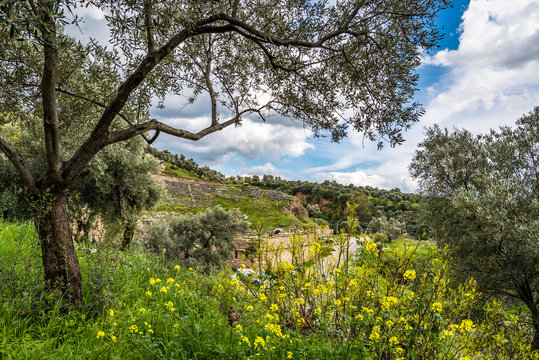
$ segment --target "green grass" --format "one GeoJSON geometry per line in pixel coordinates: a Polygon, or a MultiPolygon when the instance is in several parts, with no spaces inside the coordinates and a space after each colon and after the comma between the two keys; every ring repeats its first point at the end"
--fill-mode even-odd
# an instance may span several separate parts
{"type": "Polygon", "coordinates": [[[258,199],[244,198],[237,202],[233,200],[218,198],[216,198],[216,205],[220,205],[224,208],[228,210],[235,208],[239,209],[244,214],[248,215],[248,220],[254,227],[257,224],[264,224],[265,229],[273,229],[279,227],[285,227],[290,228],[297,227],[301,227],[304,223],[292,215],[286,214],[283,209],[289,204],[285,201],[276,202],[271,200],[264,196],[258,199]]]}
{"type": "Polygon", "coordinates": [[[203,178],[192,172],[181,168],[178,168],[173,165],[169,163],[165,162],[165,168],[164,173],[174,175],[181,178],[194,179],[203,179],[203,178]]]}
{"type": "MultiPolygon", "coordinates": [[[[103,244],[78,245],[78,253],[83,277],[85,304],[74,307],[66,307],[46,296],[29,298],[24,286],[9,294],[0,287],[0,359],[276,359],[287,359],[291,353],[294,359],[377,359],[382,357],[377,347],[369,342],[369,334],[378,318],[365,316],[364,320],[354,319],[355,311],[335,307],[333,300],[337,293],[337,289],[330,286],[328,295],[319,295],[316,301],[323,301],[328,312],[342,315],[324,321],[322,317],[313,319],[325,325],[312,332],[287,324],[285,319],[299,307],[294,304],[298,296],[310,302],[315,297],[310,289],[315,287],[315,282],[327,282],[324,274],[315,269],[300,276],[289,271],[278,282],[281,286],[262,287],[258,281],[248,284],[249,289],[238,286],[228,270],[220,274],[204,272],[164,262],[160,257],[134,250],[121,252],[117,248],[103,244]],[[282,334],[278,337],[267,328],[269,312],[274,303],[278,305],[282,334]],[[243,310],[240,321],[242,329],[228,325],[228,306],[243,310]],[[364,327],[350,341],[341,335],[353,324],[364,327]],[[242,335],[249,339],[252,345],[256,339],[269,339],[265,349],[245,345],[242,335]],[[283,303],[276,299],[282,290],[285,297],[283,303]],[[265,302],[258,293],[266,293],[269,299],[265,302]],[[97,252],[88,251],[88,247],[95,248],[97,252]],[[252,304],[256,310],[246,310],[252,304]]],[[[5,282],[6,264],[28,263],[31,269],[41,267],[35,257],[37,244],[32,224],[13,224],[0,220],[0,283],[5,282]]],[[[413,321],[413,314],[429,309],[429,303],[417,303],[410,299],[409,307],[386,309],[380,308],[379,296],[388,295],[379,287],[368,288],[378,293],[375,297],[366,294],[362,285],[354,289],[343,275],[335,275],[333,281],[354,300],[384,314],[397,322],[403,314],[413,321]]],[[[39,286],[39,272],[15,271],[12,277],[18,278],[21,285],[39,286]]],[[[423,288],[415,288],[417,301],[431,299],[432,283],[426,282],[423,288]]],[[[385,251],[395,250],[416,245],[412,239],[390,242],[385,251]]],[[[258,216],[271,215],[271,206],[263,198],[260,202],[243,206],[259,206],[258,216]]],[[[354,279],[363,284],[371,284],[370,276],[380,276],[361,267],[361,271],[354,279]]],[[[441,318],[431,314],[433,323],[431,341],[436,345],[440,340],[438,334],[441,318]]],[[[416,285],[395,281],[391,285],[401,290],[416,285]]],[[[433,246],[427,242],[420,242],[418,250],[428,252],[433,246]]],[[[497,328],[490,325],[483,328],[477,323],[477,332],[497,328]]],[[[401,328],[400,342],[410,341],[401,328]]],[[[375,262],[377,257],[368,255],[365,261],[375,262]]],[[[381,333],[386,345],[390,335],[381,333]]],[[[513,341],[526,341],[525,337],[517,338],[513,341]]],[[[455,359],[462,357],[462,353],[455,353],[455,359]]],[[[506,331],[512,335],[514,327],[506,331]]],[[[272,204],[277,208],[285,204],[272,204]]],[[[444,304],[444,308],[451,306],[449,302],[444,304]]],[[[443,346],[438,354],[444,354],[443,346]]]]}

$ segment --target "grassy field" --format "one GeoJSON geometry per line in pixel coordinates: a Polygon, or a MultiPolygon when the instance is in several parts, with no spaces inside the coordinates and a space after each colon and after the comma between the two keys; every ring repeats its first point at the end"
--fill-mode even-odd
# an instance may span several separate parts
{"type": "Polygon", "coordinates": [[[135,249],[123,252],[105,244],[76,245],[83,275],[85,304],[65,307],[42,291],[39,250],[32,224],[13,224],[0,220],[0,284],[11,282],[19,286],[0,288],[0,359],[383,359],[402,360],[426,358],[463,360],[478,359],[538,359],[529,350],[526,328],[517,316],[506,317],[494,303],[486,308],[472,282],[454,289],[442,285],[448,264],[434,246],[421,243],[428,261],[406,256],[408,244],[403,241],[388,245],[385,254],[393,247],[403,258],[383,276],[385,264],[375,244],[367,242],[363,250],[351,257],[351,263],[338,263],[325,257],[316,236],[309,245],[308,258],[277,263],[263,275],[251,277],[236,276],[228,269],[211,272],[179,266],[135,249]]]}
{"type": "Polygon", "coordinates": [[[203,178],[192,172],[181,168],[178,168],[171,164],[166,162],[164,162],[165,166],[165,170],[163,171],[164,173],[174,175],[181,178],[194,179],[203,179],[203,178]]]}

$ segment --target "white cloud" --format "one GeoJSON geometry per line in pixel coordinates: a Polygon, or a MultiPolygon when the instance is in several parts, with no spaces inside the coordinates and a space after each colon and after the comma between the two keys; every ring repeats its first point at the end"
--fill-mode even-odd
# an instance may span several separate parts
{"type": "Polygon", "coordinates": [[[509,125],[539,102],[539,0],[516,0],[512,1],[500,0],[472,0],[463,17],[459,47],[455,50],[443,50],[432,56],[425,57],[424,63],[448,67],[449,71],[441,81],[446,90],[438,93],[428,105],[424,124],[429,125],[436,123],[446,126],[464,127],[474,132],[484,132],[502,125],[509,125]]]}
{"type": "MultiPolygon", "coordinates": [[[[264,156],[271,161],[282,161],[301,156],[309,149],[313,149],[314,145],[307,143],[306,138],[311,135],[309,131],[299,128],[248,119],[244,119],[241,127],[230,126],[218,132],[211,134],[196,142],[166,136],[162,136],[158,143],[159,147],[180,153],[197,153],[197,158],[212,164],[222,164],[234,155],[238,154],[248,159],[255,159],[264,156]]],[[[185,119],[166,119],[167,124],[185,129],[196,131],[208,125],[208,117],[185,119]]]]}
{"type": "Polygon", "coordinates": [[[248,168],[241,169],[240,172],[243,174],[240,176],[247,176],[260,175],[258,176],[268,175],[277,176],[282,178],[286,178],[285,173],[286,175],[286,170],[276,168],[272,163],[268,162],[263,165],[255,166],[248,168]]]}
{"type": "Polygon", "coordinates": [[[74,12],[80,17],[85,18],[89,18],[95,20],[101,20],[105,18],[105,13],[100,9],[92,5],[88,5],[90,6],[83,6],[76,8],[74,12]]]}

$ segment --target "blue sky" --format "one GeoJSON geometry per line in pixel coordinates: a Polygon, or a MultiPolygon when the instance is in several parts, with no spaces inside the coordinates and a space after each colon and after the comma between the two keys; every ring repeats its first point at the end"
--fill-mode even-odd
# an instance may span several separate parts
{"type": "MultiPolygon", "coordinates": [[[[415,99],[423,104],[427,113],[405,134],[406,144],[395,148],[385,147],[379,152],[374,144],[363,140],[362,134],[352,133],[338,145],[326,139],[313,139],[309,131],[296,124],[282,120],[263,122],[247,118],[239,129],[231,127],[194,143],[162,135],[156,143],[156,147],[192,157],[201,165],[207,165],[227,175],[259,175],[268,174],[292,180],[296,179],[314,181],[334,180],[342,184],[368,185],[386,188],[398,187],[405,191],[416,191],[416,184],[409,176],[407,167],[419,142],[423,139],[424,128],[436,123],[443,127],[465,128],[475,133],[483,133],[503,125],[511,125],[521,116],[539,105],[539,0],[455,0],[453,7],[442,12],[439,17],[439,29],[445,35],[437,50],[423,56],[423,65],[417,70],[420,75],[419,88],[415,99]]],[[[191,111],[193,116],[188,120],[176,109],[177,119],[168,112],[152,111],[152,115],[173,123],[195,123],[207,119],[207,103],[203,101],[191,111]]],[[[106,30],[95,23],[104,22],[101,14],[90,9],[85,15],[90,19],[83,28],[86,34],[102,39],[106,39],[106,30]]],[[[171,99],[169,104],[174,107],[178,99],[171,99]]]]}

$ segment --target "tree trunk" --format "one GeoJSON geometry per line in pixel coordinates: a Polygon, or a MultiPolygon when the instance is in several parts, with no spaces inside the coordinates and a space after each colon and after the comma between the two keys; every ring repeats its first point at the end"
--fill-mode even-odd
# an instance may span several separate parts
{"type": "Polygon", "coordinates": [[[127,218],[125,225],[123,236],[122,244],[121,246],[121,250],[125,250],[128,249],[131,243],[135,233],[135,224],[131,219],[127,218]]]}
{"type": "Polygon", "coordinates": [[[123,190],[123,186],[119,177],[116,178],[117,185],[116,187],[118,199],[118,204],[120,215],[124,229],[122,242],[121,247],[122,251],[127,249],[130,245],[134,235],[135,225],[132,220],[128,216],[125,201],[125,194],[123,190]]]}
{"type": "Polygon", "coordinates": [[[67,214],[66,197],[64,190],[54,194],[51,197],[50,207],[36,214],[37,216],[38,231],[41,244],[45,282],[47,287],[59,296],[65,301],[73,303],[79,303],[83,301],[82,290],[82,277],[78,260],[71,235],[67,214]]]}

